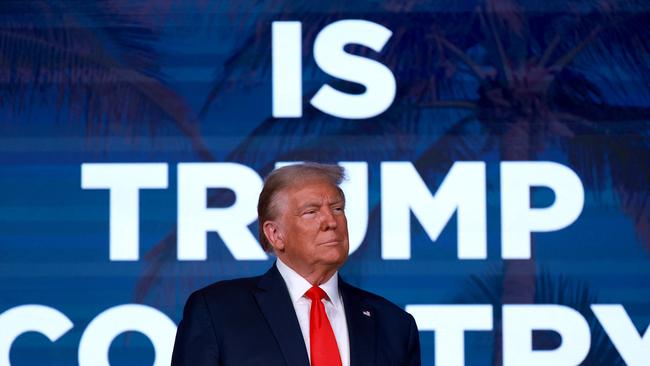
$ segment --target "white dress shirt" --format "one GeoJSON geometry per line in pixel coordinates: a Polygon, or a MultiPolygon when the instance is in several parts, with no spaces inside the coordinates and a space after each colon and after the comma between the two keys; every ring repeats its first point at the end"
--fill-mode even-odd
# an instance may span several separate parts
{"type": "MultiPolygon", "coordinates": [[[[319,286],[327,295],[329,299],[323,299],[324,306],[335,336],[342,362],[342,366],[350,366],[349,337],[343,302],[338,287],[338,273],[335,273],[329,280],[319,286]]],[[[310,334],[309,329],[311,300],[303,295],[313,286],[305,279],[288,266],[279,259],[277,261],[277,267],[287,286],[301,330],[309,358],[311,363],[310,346],[310,334]]]]}

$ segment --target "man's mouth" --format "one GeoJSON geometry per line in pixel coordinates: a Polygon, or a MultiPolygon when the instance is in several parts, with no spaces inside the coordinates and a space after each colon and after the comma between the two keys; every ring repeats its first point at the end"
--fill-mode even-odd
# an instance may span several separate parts
{"type": "Polygon", "coordinates": [[[317,245],[322,246],[330,246],[339,245],[341,242],[341,240],[335,239],[333,240],[331,240],[323,242],[317,245]]]}

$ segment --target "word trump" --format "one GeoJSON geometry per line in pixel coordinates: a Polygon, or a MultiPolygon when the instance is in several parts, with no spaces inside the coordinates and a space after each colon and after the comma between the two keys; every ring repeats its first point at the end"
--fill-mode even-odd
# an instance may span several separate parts
{"type": "MultiPolygon", "coordinates": [[[[435,242],[454,214],[457,218],[457,255],[459,259],[487,259],[487,245],[486,163],[482,162],[455,162],[433,195],[411,162],[381,162],[380,167],[381,189],[381,257],[387,260],[406,260],[411,258],[411,214],[417,219],[431,240],[435,242]]],[[[217,232],[235,260],[265,260],[267,256],[248,227],[256,221],[256,201],[264,182],[258,173],[246,166],[234,163],[179,163],[177,169],[178,194],[177,231],[177,260],[207,260],[207,232],[217,232]],[[235,200],[230,207],[208,207],[207,189],[226,189],[234,192],[235,200]]],[[[556,231],[566,227],[575,221],[583,210],[584,190],[579,177],[569,168],[556,162],[500,162],[501,209],[501,253],[503,259],[526,259],[531,257],[531,233],[556,231]],[[546,187],[554,193],[555,199],[549,207],[531,208],[531,187],[546,187]]],[[[139,191],[143,189],[165,189],[168,185],[168,165],[164,163],[86,163],[81,165],[81,185],[83,189],[103,189],[109,191],[110,230],[110,261],[135,261],[139,259],[139,191]]],[[[346,210],[350,233],[350,253],[358,249],[364,240],[368,225],[368,164],[364,162],[340,162],[350,177],[341,187],[347,197],[346,210]]],[[[275,166],[291,164],[284,162],[275,166]]]]}

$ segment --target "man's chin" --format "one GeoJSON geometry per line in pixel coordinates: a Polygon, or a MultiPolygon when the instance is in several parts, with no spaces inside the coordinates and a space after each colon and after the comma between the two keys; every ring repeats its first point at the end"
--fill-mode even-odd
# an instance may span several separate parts
{"type": "Polygon", "coordinates": [[[339,267],[344,264],[348,257],[347,251],[343,252],[342,250],[335,250],[337,251],[332,250],[330,253],[326,253],[323,257],[322,256],[323,260],[322,262],[335,266],[339,267]]]}

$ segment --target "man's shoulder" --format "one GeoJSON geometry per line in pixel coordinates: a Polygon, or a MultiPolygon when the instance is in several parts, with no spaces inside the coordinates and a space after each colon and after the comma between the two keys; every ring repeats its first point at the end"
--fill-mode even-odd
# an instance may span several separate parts
{"type": "Polygon", "coordinates": [[[352,285],[346,282],[342,282],[342,289],[344,294],[347,293],[347,295],[356,297],[366,305],[375,309],[376,311],[392,317],[408,318],[412,316],[400,307],[384,297],[374,293],[352,285]]]}
{"type": "Polygon", "coordinates": [[[256,289],[261,276],[241,278],[217,281],[193,292],[190,296],[190,298],[202,298],[207,302],[227,302],[240,297],[248,297],[256,289]]]}

